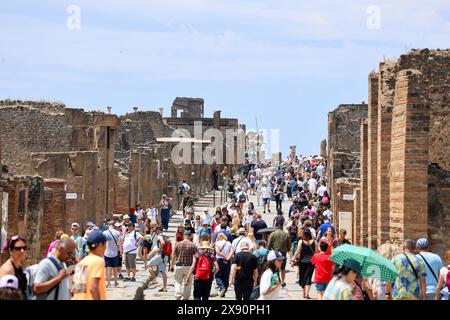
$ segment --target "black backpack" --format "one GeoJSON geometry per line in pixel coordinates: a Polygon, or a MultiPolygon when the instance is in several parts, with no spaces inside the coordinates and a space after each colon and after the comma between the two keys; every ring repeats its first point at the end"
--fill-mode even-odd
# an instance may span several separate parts
{"type": "Polygon", "coordinates": [[[258,284],[261,277],[263,272],[264,272],[266,264],[267,264],[267,258],[270,251],[269,249],[265,254],[258,257],[258,284]]]}
{"type": "Polygon", "coordinates": [[[183,185],[181,184],[178,189],[178,192],[179,196],[183,196],[185,192],[185,189],[183,185]]]}
{"type": "Polygon", "coordinates": [[[283,215],[277,215],[275,218],[275,222],[274,224],[275,226],[280,225],[284,225],[285,221],[285,219],[283,215]]]}

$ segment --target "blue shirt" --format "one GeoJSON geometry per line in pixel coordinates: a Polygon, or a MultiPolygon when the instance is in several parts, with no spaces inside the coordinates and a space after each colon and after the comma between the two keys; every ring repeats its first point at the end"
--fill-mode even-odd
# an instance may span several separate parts
{"type": "Polygon", "coordinates": [[[429,252],[422,252],[415,256],[424,263],[426,272],[426,294],[434,294],[436,287],[437,283],[436,279],[433,275],[433,271],[437,278],[439,278],[440,269],[444,266],[442,261],[440,257],[436,254],[429,252]],[[430,269],[427,264],[428,263],[433,270],[432,273],[430,269]],[[420,255],[424,257],[427,263],[426,264],[424,260],[420,255]]]}
{"type": "Polygon", "coordinates": [[[218,235],[221,233],[225,234],[225,237],[226,235],[228,241],[232,242],[234,239],[234,237],[226,230],[221,230],[216,233],[215,234],[213,238],[213,242],[216,242],[218,235]]]}
{"type": "Polygon", "coordinates": [[[254,255],[258,258],[265,255],[266,254],[271,250],[266,249],[268,248],[261,247],[261,248],[254,252],[253,251],[253,255],[254,255]]]}

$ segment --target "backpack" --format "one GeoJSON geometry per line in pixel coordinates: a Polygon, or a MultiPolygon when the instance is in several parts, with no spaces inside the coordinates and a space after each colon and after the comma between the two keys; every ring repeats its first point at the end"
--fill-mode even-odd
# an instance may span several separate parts
{"type": "Polygon", "coordinates": [[[185,192],[185,189],[183,184],[181,184],[178,189],[178,194],[181,196],[183,196],[185,192]]]}
{"type": "Polygon", "coordinates": [[[329,198],[325,196],[325,197],[322,198],[322,203],[325,204],[329,204],[329,198]]]}
{"type": "Polygon", "coordinates": [[[449,272],[447,274],[445,282],[446,285],[448,290],[450,291],[450,267],[447,267],[447,268],[449,272]]]}
{"type": "Polygon", "coordinates": [[[241,193],[239,196],[239,202],[246,202],[246,197],[244,193],[241,193]]]}
{"type": "Polygon", "coordinates": [[[197,266],[195,276],[198,280],[209,280],[211,276],[211,265],[209,260],[205,255],[201,255],[197,263],[197,266]]]}
{"type": "Polygon", "coordinates": [[[267,250],[267,252],[265,254],[258,257],[258,278],[260,278],[265,269],[265,267],[267,263],[267,258],[270,251],[271,250],[267,250]]]}
{"type": "Polygon", "coordinates": [[[162,253],[164,256],[170,256],[172,253],[172,243],[170,241],[166,241],[164,245],[163,244],[162,253]]]}

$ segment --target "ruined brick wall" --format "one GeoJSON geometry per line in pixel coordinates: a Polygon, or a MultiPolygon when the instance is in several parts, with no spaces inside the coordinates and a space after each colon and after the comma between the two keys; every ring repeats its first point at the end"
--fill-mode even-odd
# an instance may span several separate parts
{"type": "Polygon", "coordinates": [[[171,109],[171,118],[178,118],[178,110],[182,110],[179,118],[204,118],[204,99],[198,98],[177,97],[173,102],[171,109]]]}
{"type": "Polygon", "coordinates": [[[24,101],[12,101],[4,100],[0,102],[0,125],[1,157],[1,162],[8,165],[10,171],[16,174],[30,174],[29,160],[31,152],[37,152],[45,150],[50,152],[65,151],[70,149],[70,138],[72,135],[72,128],[68,126],[66,120],[64,112],[64,105],[51,103],[45,104],[46,103],[39,104],[34,102],[24,101]]]}

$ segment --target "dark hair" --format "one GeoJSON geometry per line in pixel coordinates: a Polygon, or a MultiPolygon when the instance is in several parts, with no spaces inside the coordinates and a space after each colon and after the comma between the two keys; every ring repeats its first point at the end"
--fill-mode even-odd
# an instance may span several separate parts
{"type": "Polygon", "coordinates": [[[25,300],[25,297],[21,290],[7,287],[8,288],[0,288],[0,301],[3,300],[25,300]]]}
{"type": "Polygon", "coordinates": [[[261,243],[260,241],[259,246],[261,246],[265,248],[267,248],[267,241],[265,240],[261,240],[261,243]]]}
{"type": "Polygon", "coordinates": [[[320,241],[319,245],[320,249],[322,252],[326,252],[327,251],[329,246],[327,242],[325,241],[320,241]]]}
{"type": "Polygon", "coordinates": [[[345,266],[339,266],[339,268],[335,269],[334,270],[333,275],[337,276],[339,278],[348,274],[352,271],[354,272],[353,270],[345,266]]]}
{"type": "Polygon", "coordinates": [[[277,270],[275,263],[276,260],[271,260],[273,261],[267,261],[266,266],[265,264],[265,269],[263,270],[267,270],[270,269],[274,274],[277,270]]]}
{"type": "Polygon", "coordinates": [[[25,238],[19,235],[17,235],[12,237],[11,237],[6,247],[6,244],[5,246],[5,250],[11,251],[14,247],[17,242],[21,241],[25,243],[26,244],[27,242],[25,238]]]}
{"type": "Polygon", "coordinates": [[[310,229],[308,228],[303,228],[303,232],[302,239],[306,241],[308,241],[312,239],[312,235],[310,229]]]}

